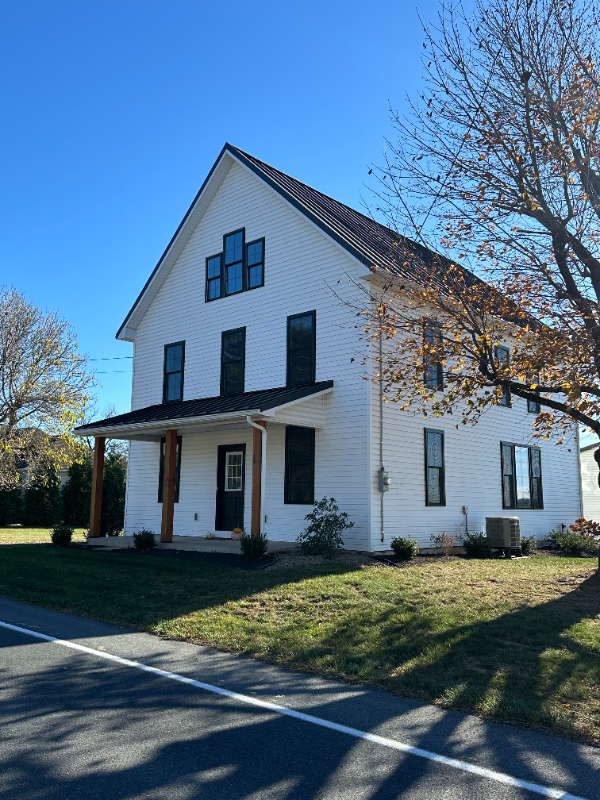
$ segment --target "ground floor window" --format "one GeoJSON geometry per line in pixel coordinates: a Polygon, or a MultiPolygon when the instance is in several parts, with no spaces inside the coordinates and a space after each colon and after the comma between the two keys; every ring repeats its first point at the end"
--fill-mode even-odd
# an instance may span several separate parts
{"type": "Polygon", "coordinates": [[[286,426],[284,503],[289,504],[312,504],[314,500],[315,444],[315,430],[310,428],[286,426]]]}
{"type": "Polygon", "coordinates": [[[541,461],[541,452],[539,448],[502,442],[501,447],[503,509],[543,509],[543,495],[541,461]]]}
{"type": "MultiPolygon", "coordinates": [[[[166,437],[161,438],[160,451],[159,474],[158,499],[159,504],[163,501],[164,464],[165,460],[165,455],[166,437]]],[[[179,502],[180,471],[181,461],[181,450],[182,436],[177,436],[176,455],[175,493],[175,502],[179,502]]]]}

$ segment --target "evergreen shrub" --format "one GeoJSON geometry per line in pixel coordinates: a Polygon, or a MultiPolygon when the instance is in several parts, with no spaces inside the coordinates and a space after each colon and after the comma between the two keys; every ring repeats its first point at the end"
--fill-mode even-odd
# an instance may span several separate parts
{"type": "Polygon", "coordinates": [[[408,561],[419,555],[419,549],[417,543],[410,536],[406,538],[398,537],[391,540],[390,545],[395,555],[402,561],[408,561]]]}

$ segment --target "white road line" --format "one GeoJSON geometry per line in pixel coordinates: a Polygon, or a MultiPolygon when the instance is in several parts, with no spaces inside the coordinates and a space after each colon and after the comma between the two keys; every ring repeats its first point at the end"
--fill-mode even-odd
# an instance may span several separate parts
{"type": "Polygon", "coordinates": [[[58,638],[0,621],[0,627],[88,654],[122,665],[160,676],[247,704],[323,727],[383,746],[398,751],[419,757],[503,784],[530,791],[539,795],[557,800],[586,800],[561,790],[522,780],[504,773],[499,772],[412,746],[399,741],[383,737],[329,721],[318,717],[205,683],[157,668],[58,638]]]}

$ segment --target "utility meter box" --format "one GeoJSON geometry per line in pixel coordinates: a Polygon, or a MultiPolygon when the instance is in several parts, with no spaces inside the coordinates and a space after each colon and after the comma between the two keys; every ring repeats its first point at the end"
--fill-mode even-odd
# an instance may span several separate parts
{"type": "Polygon", "coordinates": [[[385,492],[389,490],[391,482],[388,472],[382,466],[379,471],[379,492],[385,492]]]}

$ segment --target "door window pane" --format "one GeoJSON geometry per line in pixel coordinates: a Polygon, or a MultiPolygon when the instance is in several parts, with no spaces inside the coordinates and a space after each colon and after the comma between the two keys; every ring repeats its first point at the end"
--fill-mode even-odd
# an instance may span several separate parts
{"type": "Polygon", "coordinates": [[[226,460],[225,467],[226,471],[225,480],[225,491],[240,491],[242,488],[242,476],[243,456],[243,452],[228,452],[226,455],[226,460]]]}

